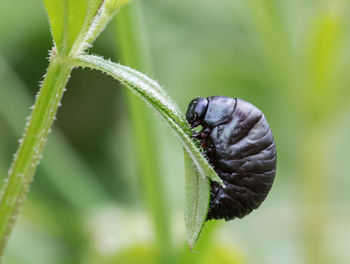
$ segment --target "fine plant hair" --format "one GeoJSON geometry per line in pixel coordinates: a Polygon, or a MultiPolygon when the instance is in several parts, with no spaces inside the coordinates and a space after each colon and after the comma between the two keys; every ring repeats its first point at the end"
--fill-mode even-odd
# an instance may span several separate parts
{"type": "Polygon", "coordinates": [[[54,44],[49,53],[49,65],[40,85],[40,89],[33,105],[22,137],[19,141],[19,147],[15,155],[0,195],[0,256],[2,256],[22,205],[25,200],[48,138],[64,93],[73,69],[79,67],[98,70],[113,77],[138,96],[152,109],[156,112],[178,138],[185,151],[185,166],[186,192],[185,220],[188,241],[191,248],[195,245],[206,219],[210,195],[210,181],[216,181],[222,184],[221,180],[202,154],[202,150],[196,141],[192,139],[192,131],[185,118],[174,102],[159,84],[145,75],[133,69],[95,55],[88,55],[87,51],[116,13],[131,0],[78,0],[72,1],[50,0],[44,0],[50,23],[50,28],[54,44]]]}

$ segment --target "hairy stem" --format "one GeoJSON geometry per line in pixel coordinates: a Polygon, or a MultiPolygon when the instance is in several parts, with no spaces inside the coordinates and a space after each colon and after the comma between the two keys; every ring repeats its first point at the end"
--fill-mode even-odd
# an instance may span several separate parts
{"type": "Polygon", "coordinates": [[[0,203],[0,256],[3,252],[7,241],[17,216],[20,207],[28,191],[38,164],[52,124],[54,120],[62,96],[72,68],[68,65],[59,61],[53,56],[49,66],[41,88],[34,105],[26,127],[24,135],[20,141],[20,145],[13,162],[9,171],[8,176],[2,191],[0,203]]]}
{"type": "MultiPolygon", "coordinates": [[[[85,49],[89,48],[93,42],[119,9],[130,1],[128,0],[102,0],[93,17],[88,22],[76,40],[70,52],[60,52],[59,47],[54,47],[52,52],[48,69],[28,122],[18,150],[15,156],[4,185],[1,192],[0,207],[0,256],[2,256],[3,252],[22,203],[26,196],[38,164],[40,161],[43,150],[63,94],[64,90],[72,69],[66,54],[73,57],[77,54],[83,53],[85,49]]],[[[61,28],[55,19],[51,20],[56,14],[57,5],[47,0],[46,5],[49,17],[51,21],[51,27],[55,27],[59,28],[58,33],[61,28]]],[[[67,39],[69,33],[69,29],[68,24],[62,29],[67,39]]],[[[61,15],[67,14],[68,8],[61,15]]]]}

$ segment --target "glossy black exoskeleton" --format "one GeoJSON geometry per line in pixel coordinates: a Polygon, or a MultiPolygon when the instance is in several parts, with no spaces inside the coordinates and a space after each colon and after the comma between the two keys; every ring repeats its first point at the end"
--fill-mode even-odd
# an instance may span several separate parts
{"type": "Polygon", "coordinates": [[[241,99],[221,96],[213,96],[213,97],[193,99],[190,103],[186,114],[186,118],[192,128],[202,125],[202,130],[198,132],[193,131],[193,137],[199,139],[205,155],[212,166],[224,183],[225,189],[216,182],[211,182],[211,194],[210,203],[207,220],[224,218],[227,221],[237,217],[241,218],[247,215],[254,209],[258,208],[265,199],[273,183],[276,169],[276,151],[274,139],[272,133],[263,113],[253,105],[241,99]]]}

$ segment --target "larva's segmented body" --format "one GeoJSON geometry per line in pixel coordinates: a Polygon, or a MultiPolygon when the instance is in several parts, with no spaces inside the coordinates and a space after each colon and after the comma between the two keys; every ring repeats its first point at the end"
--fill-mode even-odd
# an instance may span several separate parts
{"type": "Polygon", "coordinates": [[[211,182],[211,197],[207,220],[224,218],[228,221],[237,217],[241,218],[247,215],[254,209],[258,208],[265,199],[273,183],[276,169],[276,151],[274,139],[268,124],[262,112],[250,103],[240,99],[221,96],[215,96],[206,98],[196,98],[190,102],[186,115],[187,121],[194,127],[201,125],[203,128],[201,132],[194,132],[193,136],[201,141],[202,146],[209,161],[225,184],[225,189],[215,182],[211,182]]]}

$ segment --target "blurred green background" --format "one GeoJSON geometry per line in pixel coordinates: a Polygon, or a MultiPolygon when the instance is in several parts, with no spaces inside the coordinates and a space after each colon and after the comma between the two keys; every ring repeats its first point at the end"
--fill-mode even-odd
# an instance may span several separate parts
{"type": "MultiPolygon", "coordinates": [[[[184,165],[181,145],[166,126],[137,99],[116,82],[100,73],[81,69],[73,71],[52,133],[28,197],[7,248],[5,264],[28,264],[197,263],[296,264],[350,263],[350,197],[349,193],[350,123],[350,51],[350,2],[346,0],[178,0],[136,0],[122,11],[99,38],[91,51],[139,69],[160,82],[184,112],[192,97],[222,95],[242,98],[254,104],[264,112],[274,133],[278,151],[278,165],[276,179],[270,194],[262,206],[247,217],[229,222],[220,221],[208,223],[198,245],[191,254],[186,244],[183,215],[184,195],[184,165]]],[[[0,178],[4,178],[11,162],[40,82],[48,64],[48,51],[52,46],[46,14],[41,0],[0,0],[0,178]]]]}

